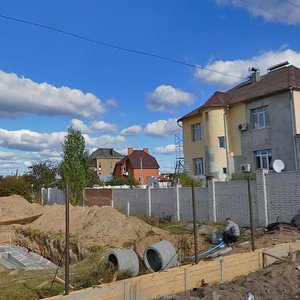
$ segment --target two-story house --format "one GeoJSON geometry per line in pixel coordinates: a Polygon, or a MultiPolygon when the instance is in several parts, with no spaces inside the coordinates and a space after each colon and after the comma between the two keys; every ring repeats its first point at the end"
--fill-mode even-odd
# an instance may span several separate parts
{"type": "Polygon", "coordinates": [[[128,155],[126,156],[116,164],[113,174],[116,177],[121,177],[132,176],[142,185],[147,184],[147,177],[157,177],[160,175],[159,170],[159,165],[154,157],[149,154],[148,148],[144,148],[143,150],[134,150],[131,146],[128,150],[128,155]]]}
{"type": "Polygon", "coordinates": [[[113,149],[111,148],[99,148],[90,155],[92,167],[94,171],[94,175],[101,180],[105,181],[112,177],[113,173],[116,163],[120,161],[124,156],[113,149]]]}
{"type": "Polygon", "coordinates": [[[252,68],[252,76],[246,81],[225,92],[216,92],[201,106],[180,118],[177,122],[182,125],[183,135],[183,145],[185,165],[188,172],[194,176],[213,176],[223,181],[231,174],[249,170],[254,171],[259,168],[272,169],[272,163],[276,158],[284,162],[285,170],[298,170],[300,161],[300,81],[300,69],[286,62],[269,68],[267,74],[260,76],[259,70],[252,68]]]}

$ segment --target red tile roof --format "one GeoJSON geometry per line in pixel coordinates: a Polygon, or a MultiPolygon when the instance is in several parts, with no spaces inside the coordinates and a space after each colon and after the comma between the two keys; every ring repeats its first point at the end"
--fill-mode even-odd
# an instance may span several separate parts
{"type": "Polygon", "coordinates": [[[289,90],[291,88],[300,89],[300,69],[292,65],[280,68],[272,71],[262,76],[258,82],[253,82],[250,80],[244,82],[236,86],[224,93],[222,92],[216,92],[201,106],[189,113],[178,119],[178,122],[190,117],[194,116],[200,113],[202,109],[210,107],[220,107],[229,105],[233,105],[240,102],[245,102],[250,101],[264,97],[269,95],[276,94],[289,90]]]}
{"type": "Polygon", "coordinates": [[[159,169],[159,165],[154,157],[142,150],[133,150],[133,152],[129,155],[126,156],[115,165],[121,165],[127,162],[128,161],[130,161],[131,165],[132,165],[133,169],[140,169],[141,167],[141,158],[142,160],[142,168],[145,169],[159,169]]]}

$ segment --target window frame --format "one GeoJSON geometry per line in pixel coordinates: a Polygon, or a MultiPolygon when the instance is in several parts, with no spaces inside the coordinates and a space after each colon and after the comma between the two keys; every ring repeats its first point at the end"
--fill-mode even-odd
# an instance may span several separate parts
{"type": "Polygon", "coordinates": [[[261,149],[263,150],[258,150],[254,151],[254,155],[255,161],[256,169],[268,169],[268,170],[272,169],[272,150],[270,149],[261,149]]]}
{"type": "Polygon", "coordinates": [[[192,136],[192,140],[193,142],[196,141],[200,141],[202,137],[201,132],[201,123],[196,123],[191,125],[192,136]]]}
{"type": "Polygon", "coordinates": [[[204,175],[204,162],[203,157],[198,157],[193,159],[193,174],[196,176],[204,175]]]}
{"type": "Polygon", "coordinates": [[[222,149],[225,149],[226,147],[226,143],[225,136],[218,136],[218,147],[222,149]],[[222,144],[221,142],[222,140],[222,144]]]}
{"type": "Polygon", "coordinates": [[[265,128],[269,126],[269,110],[268,105],[267,105],[259,107],[255,108],[254,108],[250,110],[251,124],[251,128],[254,129],[258,129],[265,128]]]}

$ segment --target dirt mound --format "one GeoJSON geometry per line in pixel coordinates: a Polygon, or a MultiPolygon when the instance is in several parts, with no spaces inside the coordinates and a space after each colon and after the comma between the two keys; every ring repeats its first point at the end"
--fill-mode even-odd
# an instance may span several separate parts
{"type": "Polygon", "coordinates": [[[246,294],[250,292],[254,295],[256,300],[263,299],[299,299],[299,270],[293,265],[286,263],[280,263],[269,266],[257,272],[249,274],[250,275],[240,277],[228,283],[218,284],[196,289],[193,291],[183,293],[172,297],[172,299],[181,300],[197,299],[206,300],[216,299],[225,300],[235,300],[246,299],[246,294]]]}
{"type": "Polygon", "coordinates": [[[23,218],[43,213],[43,211],[46,209],[42,206],[37,204],[32,204],[30,203],[25,199],[21,196],[17,195],[11,195],[13,196],[4,197],[0,197],[0,219],[1,221],[5,221],[14,219],[23,218]]]}
{"type": "MultiPolygon", "coordinates": [[[[133,245],[135,242],[148,237],[156,237],[156,241],[167,235],[167,232],[158,228],[153,227],[135,217],[128,217],[109,206],[97,207],[99,206],[87,207],[76,207],[70,206],[70,233],[83,244],[87,247],[95,245],[113,247],[121,247],[133,245]]],[[[43,215],[35,221],[29,224],[25,227],[45,232],[59,232],[64,233],[65,229],[65,208],[61,205],[53,205],[45,211],[43,215]]]]}

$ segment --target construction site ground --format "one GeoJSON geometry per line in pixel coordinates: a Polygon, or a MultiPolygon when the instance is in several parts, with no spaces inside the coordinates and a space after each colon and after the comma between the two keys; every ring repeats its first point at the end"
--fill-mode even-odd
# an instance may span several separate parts
{"type": "MultiPolygon", "coordinates": [[[[120,212],[107,206],[105,207],[70,207],[71,240],[75,246],[70,271],[70,280],[75,289],[80,289],[114,280],[122,279],[126,274],[116,274],[114,270],[108,269],[103,259],[105,252],[111,248],[120,248],[133,247],[142,259],[145,248],[165,238],[174,244],[181,258],[193,254],[194,244],[191,224],[175,222],[159,222],[153,218],[145,218],[127,217],[120,212]]],[[[62,256],[65,225],[65,211],[63,205],[43,206],[28,203],[25,199],[19,196],[0,197],[0,224],[5,221],[7,225],[0,225],[0,243],[23,243],[31,251],[44,252],[48,258],[57,264],[62,256]],[[42,215],[35,220],[26,224],[9,224],[11,220],[18,220],[38,215],[42,215]],[[51,240],[52,244],[45,248],[39,245],[39,240],[41,244],[51,240]],[[60,247],[56,248],[58,242],[52,242],[60,240],[60,247]]],[[[179,295],[170,295],[168,299],[184,300],[189,299],[244,299],[247,292],[252,292],[259,299],[300,299],[299,279],[300,271],[293,265],[285,263],[279,263],[268,267],[260,271],[228,283],[200,287],[195,290],[179,295]]],[[[0,300],[21,299],[38,299],[52,295],[61,294],[64,288],[62,284],[56,282],[52,283],[56,270],[47,270],[29,271],[17,269],[13,270],[0,266],[0,300]]],[[[300,240],[300,233],[296,231],[285,230],[281,231],[275,231],[271,234],[266,234],[263,228],[255,230],[255,248],[262,248],[278,244],[300,240]]],[[[222,225],[209,224],[198,226],[198,247],[199,253],[213,246],[210,241],[211,232],[216,228],[222,231],[222,225]]],[[[241,240],[233,245],[233,249],[229,254],[251,251],[250,237],[250,230],[243,230],[241,240]]],[[[60,268],[57,274],[59,278],[64,278],[64,269],[60,268]]],[[[141,268],[141,273],[146,272],[145,268],[141,268]]]]}

